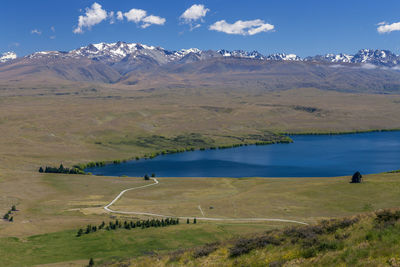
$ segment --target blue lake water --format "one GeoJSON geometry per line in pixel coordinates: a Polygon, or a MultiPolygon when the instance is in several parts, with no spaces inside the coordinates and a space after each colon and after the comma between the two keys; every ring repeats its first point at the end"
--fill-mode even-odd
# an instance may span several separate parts
{"type": "Polygon", "coordinates": [[[235,148],[188,152],[159,156],[153,159],[133,161],[116,165],[111,164],[104,167],[88,168],[86,171],[99,175],[116,176],[124,175],[138,177],[148,174],[155,173],[157,177],[327,177],[351,175],[356,171],[366,174],[376,173],[400,169],[400,132],[375,132],[370,133],[339,135],[323,135],[291,136],[295,143],[287,144],[279,144],[260,146],[247,146],[235,148]]]}

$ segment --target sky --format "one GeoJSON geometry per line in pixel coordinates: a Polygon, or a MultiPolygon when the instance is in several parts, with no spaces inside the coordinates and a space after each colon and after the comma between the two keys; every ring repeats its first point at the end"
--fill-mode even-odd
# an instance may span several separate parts
{"type": "Polygon", "coordinates": [[[241,50],[251,51],[256,50],[264,54],[281,53],[294,53],[302,57],[330,53],[345,53],[354,54],[360,49],[388,49],[400,55],[400,0],[302,0],[248,0],[244,1],[222,0],[188,1],[184,0],[94,0],[15,0],[2,2],[0,9],[0,53],[13,51],[22,56],[35,52],[48,50],[67,51],[92,43],[121,41],[158,46],[171,50],[179,50],[185,48],[241,50]]]}

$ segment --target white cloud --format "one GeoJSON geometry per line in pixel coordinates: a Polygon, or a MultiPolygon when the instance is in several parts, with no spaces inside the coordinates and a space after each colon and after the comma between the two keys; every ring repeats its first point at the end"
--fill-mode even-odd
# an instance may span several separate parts
{"type": "Polygon", "coordinates": [[[55,32],[55,28],[56,27],[52,26],[50,28],[52,32],[55,32]]]}
{"type": "Polygon", "coordinates": [[[191,31],[202,26],[201,25],[198,21],[203,22],[203,19],[210,10],[203,5],[195,5],[197,4],[193,5],[184,12],[180,17],[180,18],[183,22],[184,23],[190,25],[190,29],[191,31]]]}
{"type": "Polygon", "coordinates": [[[140,24],[140,27],[146,28],[152,25],[165,25],[166,19],[158,16],[152,15],[147,16],[147,11],[140,9],[132,9],[124,13],[121,11],[114,12],[114,11],[107,12],[100,4],[94,2],[91,7],[86,8],[84,15],[79,16],[78,22],[78,26],[72,31],[75,33],[83,33],[85,28],[89,29],[105,20],[109,20],[110,24],[115,24],[116,20],[123,21],[125,17],[128,21],[140,24]]]}
{"type": "Polygon", "coordinates": [[[124,17],[122,12],[120,11],[118,11],[117,14],[117,19],[121,21],[121,19],[122,21],[124,17]]]}
{"type": "Polygon", "coordinates": [[[157,16],[151,15],[146,17],[143,20],[144,24],[140,27],[145,28],[146,28],[152,25],[152,24],[159,25],[164,25],[167,19],[163,18],[157,16]]]}
{"type": "Polygon", "coordinates": [[[115,22],[115,12],[114,11],[110,11],[108,14],[108,16],[110,20],[110,24],[114,24],[115,22]]]}
{"type": "Polygon", "coordinates": [[[41,35],[43,33],[41,31],[37,29],[33,29],[32,31],[31,29],[31,34],[41,35]]]}
{"type": "MultiPolygon", "coordinates": [[[[152,25],[164,25],[166,21],[166,19],[158,16],[152,15],[147,16],[147,12],[145,10],[139,9],[131,9],[129,12],[123,13],[124,17],[129,21],[139,24],[141,24],[140,27],[145,28],[146,28],[152,25]]],[[[118,13],[117,16],[119,16],[118,13]]]]}
{"type": "Polygon", "coordinates": [[[205,6],[200,4],[198,5],[194,4],[196,5],[193,5],[184,12],[180,17],[182,19],[187,23],[190,23],[203,18],[204,18],[209,10],[211,9],[205,8],[205,6]]]}
{"type": "Polygon", "coordinates": [[[86,8],[86,13],[83,15],[79,16],[78,21],[78,26],[74,29],[73,33],[83,33],[83,28],[87,28],[89,29],[93,26],[98,24],[107,19],[108,15],[106,11],[106,10],[103,9],[101,5],[95,2],[90,8],[86,8]]]}
{"type": "Polygon", "coordinates": [[[379,28],[378,26],[377,31],[381,34],[385,33],[389,33],[393,31],[400,31],[400,22],[389,24],[385,22],[382,22],[378,24],[379,28]]]}
{"type": "Polygon", "coordinates": [[[239,20],[232,24],[228,23],[224,20],[218,21],[213,24],[208,28],[211,30],[213,30],[226,33],[228,34],[247,35],[254,35],[262,32],[266,32],[274,30],[274,26],[259,19],[254,20],[246,21],[239,20]]]}
{"type": "Polygon", "coordinates": [[[128,12],[124,13],[124,16],[128,19],[126,20],[131,21],[137,23],[138,23],[142,21],[142,19],[146,17],[147,13],[145,10],[137,9],[132,9],[128,12]]]}

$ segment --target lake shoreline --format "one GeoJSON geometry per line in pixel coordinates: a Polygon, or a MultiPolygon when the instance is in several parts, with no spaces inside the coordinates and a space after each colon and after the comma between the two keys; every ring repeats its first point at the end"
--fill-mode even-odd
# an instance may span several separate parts
{"type": "MultiPolygon", "coordinates": [[[[223,148],[206,150],[204,149],[187,151],[193,153],[181,153],[163,154],[151,158],[127,161],[123,164],[110,164],[100,167],[88,168],[84,170],[96,175],[117,176],[132,176],[139,177],[145,174],[156,173],[158,177],[231,177],[235,178],[250,177],[326,177],[347,176],[358,170],[365,174],[369,174],[394,171],[400,168],[394,160],[400,156],[398,131],[381,130],[357,133],[361,135],[350,134],[310,135],[292,135],[296,141],[289,146],[238,145],[228,149],[223,148]],[[364,136],[360,134],[372,134],[369,136],[364,136]],[[385,137],[380,134],[386,133],[385,137]],[[240,172],[235,172],[235,168],[240,172]]],[[[268,143],[277,144],[282,142],[268,143]]]]}

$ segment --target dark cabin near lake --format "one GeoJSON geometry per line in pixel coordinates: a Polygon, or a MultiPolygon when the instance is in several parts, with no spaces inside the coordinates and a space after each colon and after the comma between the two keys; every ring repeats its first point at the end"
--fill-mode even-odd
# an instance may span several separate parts
{"type": "Polygon", "coordinates": [[[362,181],[362,176],[360,172],[358,170],[357,172],[353,174],[352,178],[351,183],[361,183],[362,181]]]}

